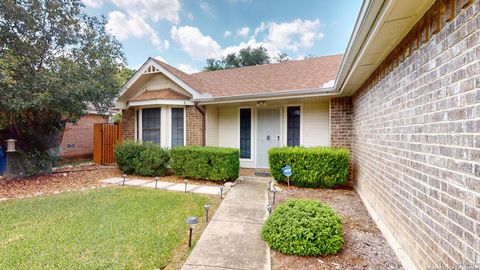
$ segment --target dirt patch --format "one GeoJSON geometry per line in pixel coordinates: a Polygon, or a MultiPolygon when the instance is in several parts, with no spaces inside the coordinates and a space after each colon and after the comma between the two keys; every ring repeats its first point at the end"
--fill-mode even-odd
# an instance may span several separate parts
{"type": "Polygon", "coordinates": [[[272,269],[401,269],[402,267],[394,252],[388,244],[368,213],[357,193],[352,188],[332,189],[309,189],[292,187],[290,190],[284,185],[280,184],[279,187],[283,190],[276,194],[278,203],[290,198],[306,198],[317,199],[329,205],[342,217],[345,242],[341,252],[331,256],[308,257],[294,256],[286,255],[272,250],[271,256],[272,262],[272,269]]]}

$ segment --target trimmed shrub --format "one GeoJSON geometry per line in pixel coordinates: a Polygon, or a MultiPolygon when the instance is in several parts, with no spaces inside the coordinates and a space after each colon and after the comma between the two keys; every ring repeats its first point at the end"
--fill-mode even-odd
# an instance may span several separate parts
{"type": "Polygon", "coordinates": [[[171,166],[176,175],[192,178],[224,181],[237,179],[239,175],[240,164],[239,161],[239,150],[232,148],[210,147],[188,146],[181,146],[171,149],[171,166]]]}
{"type": "Polygon", "coordinates": [[[343,228],[341,218],[335,213],[331,207],[316,200],[298,199],[290,199],[278,206],[264,224],[262,230],[262,237],[269,245],[272,249],[286,254],[304,256],[311,256],[335,254],[342,249],[343,241],[343,228]]]}
{"type": "Polygon", "coordinates": [[[290,178],[290,183],[297,186],[306,187],[323,187],[330,188],[336,185],[343,184],[348,180],[349,160],[349,151],[345,148],[313,147],[309,148],[303,147],[282,147],[269,149],[269,153],[270,170],[273,177],[279,181],[286,182],[287,178],[282,173],[282,167],[286,165],[291,165],[293,174],[290,178]]]}
{"type": "Polygon", "coordinates": [[[116,145],[114,151],[117,167],[123,172],[129,174],[133,174],[145,176],[162,176],[166,174],[168,162],[169,162],[170,158],[168,151],[155,144],[149,142],[145,143],[139,143],[132,141],[125,141],[120,145],[116,145]]]}

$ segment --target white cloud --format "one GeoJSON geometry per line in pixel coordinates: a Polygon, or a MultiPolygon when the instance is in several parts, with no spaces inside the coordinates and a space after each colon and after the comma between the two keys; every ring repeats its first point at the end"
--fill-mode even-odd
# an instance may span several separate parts
{"type": "MultiPolygon", "coordinates": [[[[300,58],[301,49],[309,48],[313,46],[316,40],[321,38],[325,35],[320,31],[321,25],[319,20],[305,20],[297,19],[292,21],[280,23],[272,22],[267,23],[263,22],[254,30],[254,34],[247,42],[242,42],[237,45],[222,48],[212,37],[204,35],[197,27],[189,26],[183,26],[181,27],[173,26],[171,30],[171,38],[181,46],[182,50],[195,60],[204,60],[208,58],[220,58],[230,53],[238,52],[240,50],[249,46],[253,48],[261,46],[267,49],[269,55],[273,58],[282,52],[290,52],[296,53],[300,58]]],[[[243,27],[236,32],[240,36],[248,36],[251,30],[247,27],[243,27]]],[[[233,34],[229,31],[225,31],[224,38],[233,34]]]]}
{"type": "Polygon", "coordinates": [[[290,22],[278,23],[272,22],[261,25],[256,29],[256,33],[258,34],[268,29],[268,33],[265,39],[265,43],[272,44],[270,45],[279,49],[287,49],[295,52],[302,48],[312,47],[314,45],[314,41],[323,37],[325,35],[320,30],[320,23],[319,19],[313,20],[306,20],[296,19],[290,22]]]}
{"type": "Polygon", "coordinates": [[[237,30],[237,35],[244,37],[248,36],[248,35],[250,31],[249,27],[243,27],[237,30]]]}
{"type": "Polygon", "coordinates": [[[198,2],[200,7],[202,11],[211,17],[215,17],[214,16],[213,12],[209,4],[206,0],[201,0],[198,2]]]}
{"type": "Polygon", "coordinates": [[[180,27],[173,26],[171,30],[171,38],[178,43],[179,43],[183,51],[185,51],[188,55],[194,59],[199,60],[204,60],[208,58],[216,58],[221,57],[222,53],[221,47],[214,39],[209,36],[203,35],[197,27],[188,26],[184,26],[180,27]]]}
{"type": "Polygon", "coordinates": [[[100,8],[103,4],[103,0],[82,0],[82,2],[86,7],[95,8],[100,8]]]}
{"type": "Polygon", "coordinates": [[[199,72],[199,70],[187,64],[179,64],[177,68],[182,71],[188,74],[199,72]]]}
{"type": "Polygon", "coordinates": [[[130,36],[137,37],[149,37],[150,40],[153,46],[160,50],[164,49],[164,48],[169,46],[168,42],[162,44],[162,41],[154,30],[143,18],[139,17],[133,17],[129,18],[124,13],[117,11],[113,11],[108,14],[108,22],[106,26],[106,30],[117,38],[121,41],[127,40],[130,36]]]}
{"type": "Polygon", "coordinates": [[[164,44],[163,45],[165,50],[167,50],[170,46],[170,42],[168,40],[164,40],[164,44]]]}
{"type": "Polygon", "coordinates": [[[178,0],[112,0],[113,3],[118,7],[122,9],[126,12],[132,17],[148,18],[156,22],[160,20],[166,20],[170,22],[175,24],[179,22],[179,18],[180,4],[178,0]]]}
{"type": "Polygon", "coordinates": [[[193,20],[194,18],[193,14],[190,12],[187,14],[187,18],[190,20],[193,20]]]}

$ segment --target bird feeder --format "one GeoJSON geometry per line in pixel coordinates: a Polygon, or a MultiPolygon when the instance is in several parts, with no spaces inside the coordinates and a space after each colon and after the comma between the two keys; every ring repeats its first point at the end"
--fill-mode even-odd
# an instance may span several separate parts
{"type": "Polygon", "coordinates": [[[6,152],[15,152],[16,150],[15,143],[16,145],[16,140],[12,139],[8,139],[7,141],[6,139],[7,144],[7,148],[6,152]]]}

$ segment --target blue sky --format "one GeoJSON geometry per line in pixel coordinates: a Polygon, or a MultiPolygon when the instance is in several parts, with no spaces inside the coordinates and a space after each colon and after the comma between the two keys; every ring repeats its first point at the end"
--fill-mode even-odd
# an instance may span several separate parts
{"type": "Polygon", "coordinates": [[[247,46],[256,47],[262,45],[266,47],[272,57],[281,52],[286,52],[291,59],[302,59],[308,55],[318,56],[343,53],[347,44],[361,4],[361,0],[338,0],[334,1],[314,0],[256,0],[118,0],[82,0],[89,14],[94,15],[104,15],[108,20],[107,31],[116,36],[123,45],[128,64],[131,68],[138,68],[149,57],[156,57],[188,73],[199,71],[204,67],[206,58],[220,58],[228,53],[237,51],[247,46]]]}

